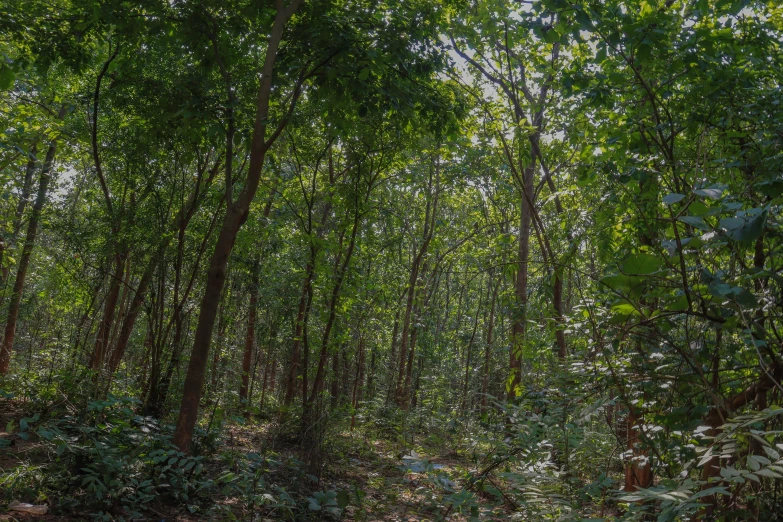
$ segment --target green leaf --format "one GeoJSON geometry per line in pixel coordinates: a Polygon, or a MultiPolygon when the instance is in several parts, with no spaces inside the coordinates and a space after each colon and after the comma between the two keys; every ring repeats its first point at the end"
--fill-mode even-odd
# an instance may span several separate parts
{"type": "Polygon", "coordinates": [[[614,274],[601,278],[600,282],[604,284],[610,288],[617,291],[628,290],[632,287],[634,282],[633,278],[622,274],[614,274]]]}
{"type": "Polygon", "coordinates": [[[678,220],[691,226],[698,229],[706,231],[710,231],[712,229],[704,221],[701,217],[691,216],[681,216],[678,220]]]}
{"type": "MultiPolygon", "coordinates": [[[[727,495],[731,495],[726,488],[721,486],[716,486],[718,487],[714,487],[702,490],[694,494],[691,498],[693,500],[716,494],[727,495]]],[[[723,467],[721,473],[721,475],[723,471],[723,467]]]]}
{"type": "Polygon", "coordinates": [[[622,265],[622,272],[629,275],[648,275],[655,272],[660,268],[662,261],[657,257],[650,254],[638,253],[628,257],[622,265]]]}
{"type": "Polygon", "coordinates": [[[686,197],[682,194],[675,193],[671,193],[663,197],[663,203],[667,205],[670,205],[678,202],[685,198],[686,197]]]}
{"type": "Polygon", "coordinates": [[[632,304],[628,303],[620,303],[612,306],[612,312],[618,315],[628,316],[633,315],[639,315],[638,311],[632,304]]]}
{"type": "Polygon", "coordinates": [[[366,81],[368,78],[370,74],[370,69],[368,68],[363,68],[360,72],[357,78],[361,81],[366,81]]]}
{"type": "Polygon", "coordinates": [[[750,469],[754,471],[758,471],[760,469],[760,465],[759,463],[753,455],[749,455],[747,458],[747,464],[750,469]]]}
{"type": "Polygon", "coordinates": [[[753,241],[762,235],[766,219],[767,212],[765,211],[745,221],[742,225],[727,231],[730,238],[736,241],[753,241]]]}
{"type": "Polygon", "coordinates": [[[775,198],[783,194],[783,180],[776,179],[759,183],[756,187],[761,193],[770,198],[775,198]]]}
{"type": "Polygon", "coordinates": [[[747,290],[743,289],[736,295],[735,299],[736,303],[743,307],[748,308],[755,308],[758,304],[758,302],[754,295],[747,290]]]}
{"type": "Polygon", "coordinates": [[[4,64],[0,64],[0,90],[7,90],[13,87],[15,76],[13,71],[7,64],[3,63],[4,64]]]}
{"type": "Polygon", "coordinates": [[[708,197],[712,199],[719,199],[722,195],[722,189],[716,188],[707,188],[703,189],[698,189],[693,191],[695,194],[708,197]]]}
{"type": "Polygon", "coordinates": [[[346,490],[342,490],[337,493],[336,499],[339,509],[345,509],[349,502],[349,494],[346,490]]]}
{"type": "Polygon", "coordinates": [[[556,30],[552,29],[549,30],[543,33],[544,40],[548,43],[555,43],[559,41],[561,36],[556,30]]]}

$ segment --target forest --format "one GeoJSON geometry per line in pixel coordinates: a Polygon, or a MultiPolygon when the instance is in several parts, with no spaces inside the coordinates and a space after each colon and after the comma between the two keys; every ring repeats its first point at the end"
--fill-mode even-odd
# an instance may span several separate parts
{"type": "Polygon", "coordinates": [[[766,0],[0,0],[0,520],[17,521],[493,521],[774,521],[783,515],[783,4],[766,0]]]}

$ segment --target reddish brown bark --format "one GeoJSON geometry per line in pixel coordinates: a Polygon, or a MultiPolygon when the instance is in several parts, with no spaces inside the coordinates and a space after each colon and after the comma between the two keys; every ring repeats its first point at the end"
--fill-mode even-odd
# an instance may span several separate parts
{"type": "Polygon", "coordinates": [[[640,433],[637,425],[642,419],[638,414],[636,408],[629,406],[629,410],[626,420],[626,432],[627,436],[626,447],[629,452],[633,454],[633,460],[625,469],[625,482],[624,491],[629,492],[635,491],[640,488],[647,488],[652,485],[653,477],[651,462],[647,458],[647,451],[641,448],[640,433]]]}
{"type": "MultiPolygon", "coordinates": [[[[38,189],[28,225],[25,239],[17,270],[9,305],[2,344],[0,348],[0,375],[5,375],[8,371],[14,343],[19,311],[27,274],[32,253],[37,235],[39,222],[43,207],[46,201],[51,178],[51,173],[57,146],[56,140],[51,142],[46,155],[42,171],[40,176],[38,189]]],[[[65,109],[61,109],[58,119],[62,119],[65,113],[65,109]]]]}
{"type": "MultiPolygon", "coordinates": [[[[301,346],[303,337],[305,324],[308,316],[311,291],[314,274],[314,264],[315,248],[311,246],[308,262],[305,271],[305,278],[303,283],[294,326],[291,359],[285,385],[284,404],[289,405],[295,396],[298,389],[297,382],[300,371],[301,346]]],[[[307,390],[305,385],[303,396],[306,396],[307,390]]]]}
{"type": "MultiPolygon", "coordinates": [[[[276,4],[276,14],[267,44],[266,54],[261,74],[256,116],[250,151],[248,172],[244,186],[236,201],[227,201],[228,206],[209,267],[204,295],[202,299],[193,347],[184,384],[183,395],[173,440],[181,451],[188,451],[196,423],[217,309],[226,277],[226,266],[238,231],[247,218],[250,206],[258,188],[266,153],[285,125],[284,119],[268,140],[266,135],[274,67],[285,27],[288,21],[303,1],[294,0],[286,7],[278,0],[276,4]]],[[[297,101],[300,89],[296,86],[291,106],[297,101]]]]}
{"type": "Polygon", "coordinates": [[[109,343],[109,338],[115,315],[116,306],[118,302],[123,279],[125,264],[125,256],[117,253],[114,257],[114,271],[110,277],[109,286],[105,301],[103,314],[96,337],[90,361],[90,368],[95,372],[100,372],[102,367],[109,343]]]}
{"type": "MultiPolygon", "coordinates": [[[[725,402],[723,406],[712,408],[706,418],[706,423],[711,428],[704,433],[708,436],[714,437],[720,434],[720,427],[732,413],[755,401],[760,405],[766,404],[766,394],[775,387],[776,383],[783,379],[783,367],[774,362],[770,367],[761,370],[761,374],[756,382],[752,384],[725,402]]],[[[706,482],[719,475],[720,469],[718,456],[716,455],[705,463],[702,470],[701,479],[706,482]]],[[[701,500],[706,504],[705,513],[708,518],[713,515],[716,507],[717,499],[712,495],[701,500]]],[[[712,487],[708,482],[704,487],[712,487]]]]}

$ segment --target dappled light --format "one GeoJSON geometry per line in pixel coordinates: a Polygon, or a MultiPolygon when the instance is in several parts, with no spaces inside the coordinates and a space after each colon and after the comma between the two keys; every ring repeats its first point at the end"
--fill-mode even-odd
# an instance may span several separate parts
{"type": "Polygon", "coordinates": [[[142,0],[0,0],[0,521],[452,521],[769,521],[783,518],[783,227],[783,6],[762,0],[142,0]]]}

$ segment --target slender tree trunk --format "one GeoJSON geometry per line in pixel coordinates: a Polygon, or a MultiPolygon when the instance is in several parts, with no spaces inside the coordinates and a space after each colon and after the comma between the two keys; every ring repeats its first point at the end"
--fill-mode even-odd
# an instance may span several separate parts
{"type": "Polygon", "coordinates": [[[555,314],[555,327],[556,343],[558,347],[558,355],[559,359],[564,360],[567,356],[567,347],[564,327],[563,304],[563,282],[562,269],[559,267],[554,267],[553,298],[553,306],[555,314]]]}
{"type": "MultiPolygon", "coordinates": [[[[533,209],[527,199],[523,198],[521,208],[521,215],[519,235],[518,260],[519,264],[515,284],[515,293],[517,304],[517,309],[514,313],[512,328],[512,339],[510,355],[510,365],[511,379],[507,391],[509,400],[513,400],[516,396],[521,380],[522,364],[521,353],[525,339],[528,275],[528,267],[530,252],[530,239],[532,216],[533,209]]],[[[534,194],[534,164],[524,169],[524,189],[527,194],[534,194]]]]}
{"type": "Polygon", "coordinates": [[[242,383],[239,394],[240,401],[245,409],[245,417],[249,416],[248,401],[249,375],[255,341],[255,326],[257,310],[258,290],[258,277],[257,273],[258,267],[255,265],[250,291],[250,301],[243,358],[242,375],[242,383]]]}
{"type": "Polygon", "coordinates": [[[363,386],[365,357],[365,340],[363,336],[360,336],[358,347],[356,376],[355,376],[352,393],[352,410],[351,425],[350,429],[353,430],[355,425],[356,412],[361,401],[361,391],[363,386]]]}
{"type": "MultiPolygon", "coordinates": [[[[38,190],[28,225],[24,244],[19,262],[9,305],[2,344],[0,348],[0,375],[5,375],[8,371],[14,342],[19,311],[28,269],[38,230],[41,213],[46,200],[50,183],[57,142],[53,140],[48,148],[40,178],[38,190]]],[[[64,108],[60,113],[60,120],[64,115],[64,108]]]]}
{"type": "Polygon", "coordinates": [[[37,144],[33,144],[30,151],[28,162],[26,166],[22,190],[17,206],[13,227],[13,234],[12,238],[17,238],[20,231],[25,210],[30,199],[36,164],[37,144]]]}
{"type": "Polygon", "coordinates": [[[483,295],[480,295],[479,301],[476,309],[472,333],[466,350],[464,380],[463,384],[462,397],[460,408],[463,411],[467,410],[468,404],[468,393],[470,377],[470,370],[472,359],[472,349],[478,328],[479,318],[481,311],[482,299],[483,295]]]}
{"type": "Polygon", "coordinates": [[[424,358],[421,354],[418,357],[418,368],[412,394],[411,405],[414,409],[419,406],[419,393],[420,389],[421,377],[423,373],[424,367],[424,358]]]}
{"type": "Polygon", "coordinates": [[[145,403],[145,413],[158,418],[162,416],[164,408],[174,371],[179,364],[179,359],[182,349],[182,326],[183,324],[181,308],[175,304],[174,317],[174,336],[172,344],[171,353],[167,367],[160,380],[152,384],[149,394],[145,403]]]}
{"type": "Polygon", "coordinates": [[[277,333],[277,323],[271,322],[267,348],[263,363],[264,368],[262,380],[262,392],[260,402],[260,408],[263,409],[265,403],[267,388],[274,390],[274,358],[273,349],[275,340],[277,333]],[[269,379],[271,371],[272,374],[271,379],[269,379]]]}
{"type": "Polygon", "coordinates": [[[99,326],[94,345],[90,363],[90,367],[96,374],[96,378],[102,367],[109,342],[109,338],[115,315],[116,306],[118,301],[122,284],[125,264],[124,254],[117,253],[114,257],[114,271],[109,282],[109,288],[105,302],[103,315],[99,326]]]}
{"type": "Polygon", "coordinates": [[[437,212],[440,171],[439,157],[434,159],[434,172],[431,172],[428,184],[428,190],[430,197],[427,202],[423,235],[421,247],[414,257],[408,284],[408,292],[400,344],[399,363],[398,373],[395,397],[397,405],[401,408],[407,410],[410,403],[409,399],[410,379],[412,368],[408,365],[412,364],[414,344],[409,337],[415,336],[415,330],[411,334],[411,321],[414,316],[414,303],[418,291],[420,266],[425,256],[434,233],[437,212]]]}
{"type": "MultiPolygon", "coordinates": [[[[396,305],[395,317],[392,335],[389,362],[389,372],[387,377],[388,383],[386,398],[385,403],[388,405],[395,393],[395,387],[396,383],[395,374],[397,359],[396,355],[397,341],[399,329],[400,309],[399,300],[396,305]]],[[[407,290],[405,293],[401,294],[400,301],[407,295],[407,290]]]]}
{"type": "Polygon", "coordinates": [[[184,306],[193,287],[209,237],[211,236],[218,216],[216,212],[207,232],[202,239],[194,265],[187,286],[180,297],[180,287],[184,255],[185,228],[180,227],[177,249],[177,255],[175,267],[174,299],[173,310],[174,336],[169,361],[165,372],[158,385],[153,388],[145,404],[145,411],[149,414],[159,418],[163,413],[174,371],[179,367],[180,359],[183,349],[183,340],[184,306]]]}
{"type": "Polygon", "coordinates": [[[494,286],[491,300],[489,318],[487,328],[487,337],[484,355],[484,364],[482,376],[482,382],[481,411],[482,415],[486,412],[488,400],[489,388],[489,380],[491,373],[491,356],[493,340],[493,334],[496,302],[498,291],[500,285],[499,281],[493,284],[492,277],[490,273],[490,285],[494,286]]]}
{"type": "Polygon", "coordinates": [[[113,346],[117,339],[120,322],[119,320],[124,316],[126,308],[128,304],[130,285],[130,259],[126,256],[124,271],[124,280],[122,284],[122,292],[119,301],[119,309],[116,315],[117,319],[114,322],[111,333],[109,337],[109,344],[106,346],[113,346]]]}
{"type": "Polygon", "coordinates": [[[340,353],[336,349],[332,355],[332,371],[330,391],[330,408],[335,409],[338,405],[338,401],[340,393],[340,353]]]}
{"type": "Polygon", "coordinates": [[[213,352],[211,379],[209,390],[213,392],[218,389],[218,383],[220,375],[220,364],[222,352],[226,347],[226,314],[225,309],[227,296],[225,295],[229,292],[224,292],[220,303],[217,322],[218,322],[217,337],[219,344],[213,352]]]}
{"type": "Polygon", "coordinates": [[[375,347],[376,346],[372,345],[370,351],[371,351],[370,362],[370,370],[368,374],[367,383],[367,394],[366,394],[369,399],[373,399],[375,392],[375,387],[376,357],[376,352],[375,347]]]}
{"type": "Polygon", "coordinates": [[[273,359],[270,359],[270,367],[269,388],[271,395],[275,395],[276,378],[277,372],[277,365],[273,359]]]}
{"type": "MultiPolygon", "coordinates": [[[[305,271],[305,278],[303,283],[294,326],[293,338],[289,371],[285,385],[284,405],[289,405],[295,396],[298,389],[297,383],[300,370],[301,347],[304,328],[308,313],[309,307],[308,305],[311,286],[314,275],[314,259],[315,253],[313,247],[311,247],[308,260],[305,271]]],[[[304,366],[305,372],[308,367],[304,366]]]]}
{"type": "Polygon", "coordinates": [[[395,389],[395,401],[399,407],[404,408],[405,400],[403,396],[403,390],[404,380],[408,358],[408,347],[410,340],[411,319],[413,314],[413,310],[414,298],[418,280],[418,275],[420,258],[417,254],[413,261],[408,286],[408,293],[403,321],[403,325],[400,342],[398,372],[395,389]]]}
{"type": "Polygon", "coordinates": [[[163,327],[164,319],[165,297],[164,293],[166,284],[165,282],[166,268],[162,263],[159,263],[159,276],[157,290],[152,300],[152,306],[149,315],[148,321],[151,326],[151,367],[148,388],[149,392],[145,398],[145,403],[149,402],[148,400],[157,388],[160,380],[162,368],[162,362],[161,360],[164,342],[163,327]]]}
{"type": "Polygon", "coordinates": [[[300,390],[301,394],[302,406],[306,405],[308,401],[309,379],[309,358],[310,354],[308,322],[309,316],[309,311],[311,307],[314,294],[312,284],[308,287],[307,300],[307,311],[302,329],[302,346],[303,352],[302,356],[301,385],[300,390]]]}
{"type": "MultiPolygon", "coordinates": [[[[406,372],[403,391],[402,390],[403,403],[402,408],[405,410],[409,409],[411,403],[410,396],[414,357],[418,334],[419,328],[418,326],[414,326],[410,338],[410,346],[408,352],[408,357],[406,367],[406,372]]],[[[419,310],[415,308],[416,312],[415,317],[419,318],[419,310]]]]}
{"type": "MultiPolygon", "coordinates": [[[[265,139],[275,62],[286,24],[303,0],[292,0],[288,7],[283,7],[282,1],[278,2],[276,14],[267,44],[266,54],[261,74],[256,116],[252,141],[250,148],[250,159],[245,185],[235,202],[227,201],[228,207],[210,263],[190,360],[186,377],[180,409],[173,440],[181,451],[188,452],[197,418],[209,353],[213,329],[218,305],[226,277],[226,266],[238,231],[247,218],[250,207],[258,187],[266,153],[282,129],[284,120],[269,140],[265,139]]],[[[297,85],[291,104],[295,103],[300,91],[297,85]]]]}
{"type": "Polygon", "coordinates": [[[2,267],[0,274],[0,283],[5,284],[7,280],[10,266],[4,264],[3,261],[5,250],[16,244],[21,228],[25,210],[31,196],[33,181],[37,163],[36,157],[37,145],[35,142],[31,148],[28,157],[23,184],[14,219],[11,237],[7,244],[0,236],[0,267],[2,267]]]}
{"type": "MultiPolygon", "coordinates": [[[[325,364],[328,357],[328,351],[331,334],[336,319],[337,305],[339,301],[340,293],[354,250],[360,222],[360,214],[359,201],[356,201],[356,207],[354,210],[354,216],[351,234],[345,256],[341,264],[337,269],[335,281],[329,303],[329,313],[323,335],[317,369],[312,388],[305,409],[307,410],[313,402],[320,391],[323,384],[325,364]]],[[[306,411],[303,414],[303,420],[307,423],[306,411]]]]}

